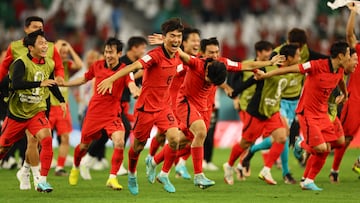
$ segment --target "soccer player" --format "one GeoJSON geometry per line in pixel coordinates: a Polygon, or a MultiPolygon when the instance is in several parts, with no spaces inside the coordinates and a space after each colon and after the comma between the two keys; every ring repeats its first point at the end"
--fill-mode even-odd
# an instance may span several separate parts
{"type": "Polygon", "coordinates": [[[9,76],[11,83],[12,92],[9,100],[8,114],[5,120],[0,139],[0,160],[4,157],[6,153],[13,144],[24,136],[27,129],[33,137],[31,138],[39,141],[42,149],[40,155],[41,166],[40,175],[38,171],[33,171],[35,188],[40,192],[51,192],[53,189],[46,179],[49,171],[53,155],[52,146],[52,140],[49,121],[46,117],[45,112],[47,107],[46,100],[49,95],[49,89],[61,103],[62,110],[66,111],[65,101],[56,85],[56,80],[51,79],[54,69],[54,62],[51,58],[47,57],[48,47],[43,31],[39,30],[28,34],[24,39],[24,44],[29,50],[28,54],[20,56],[14,63],[11,69],[9,76]]]}
{"type": "MultiPolygon", "coordinates": [[[[65,99],[67,106],[67,110],[65,118],[63,113],[61,107],[56,99],[53,94],[50,94],[50,104],[51,102],[49,117],[51,128],[56,130],[57,134],[60,138],[57,164],[55,170],[55,176],[66,176],[69,174],[65,171],[64,167],[66,159],[69,149],[69,135],[72,130],[71,116],[68,103],[69,96],[69,92],[67,87],[61,87],[60,90],[65,99]]],[[[57,40],[55,45],[60,54],[61,58],[64,68],[64,80],[68,81],[71,74],[81,69],[83,65],[82,61],[78,55],[69,43],[63,40],[57,40]],[[72,60],[69,59],[69,55],[71,56],[72,60]]]]}
{"type": "MultiPolygon", "coordinates": [[[[236,160],[249,146],[255,142],[257,138],[261,136],[266,137],[271,136],[274,141],[268,156],[265,161],[265,165],[259,174],[259,178],[263,180],[267,183],[273,185],[277,184],[271,175],[270,170],[272,166],[281,153],[288,135],[285,129],[283,120],[280,115],[280,101],[283,90],[287,87],[289,79],[282,77],[276,77],[269,80],[257,81],[251,76],[239,89],[240,91],[256,83],[256,89],[252,98],[247,107],[246,113],[244,115],[244,124],[242,137],[240,143],[236,143],[233,147],[228,162],[223,165],[224,171],[224,179],[226,183],[232,185],[233,183],[233,165],[236,160]]],[[[280,50],[280,54],[285,56],[287,58],[283,65],[290,65],[298,63],[300,59],[300,53],[299,48],[295,45],[286,45],[280,50]]],[[[262,69],[262,70],[267,72],[282,67],[272,66],[268,66],[262,69]]],[[[234,92],[235,94],[239,92],[234,92]]]]}
{"type": "Polygon", "coordinates": [[[302,189],[309,190],[322,191],[314,182],[315,177],[321,170],[330,151],[330,144],[340,144],[337,136],[334,130],[334,126],[329,117],[328,112],[328,99],[334,89],[338,84],[341,91],[344,95],[345,100],[348,95],[343,78],[344,72],[344,67],[351,65],[349,45],[345,42],[337,42],[332,45],[330,50],[331,58],[325,59],[313,60],[305,63],[271,71],[260,78],[267,78],[272,76],[290,73],[307,73],[303,91],[296,111],[305,140],[300,143],[302,147],[311,154],[307,162],[303,177],[306,179],[301,184],[302,189]]]}
{"type": "MultiPolygon", "coordinates": [[[[129,151],[128,180],[128,187],[132,195],[137,195],[139,191],[137,180],[137,173],[136,168],[140,153],[143,149],[150,135],[151,130],[154,124],[165,135],[169,145],[166,147],[165,160],[163,168],[170,168],[174,161],[178,147],[179,135],[178,125],[170,105],[170,97],[169,88],[177,69],[183,66],[177,52],[181,44],[183,25],[179,19],[173,18],[164,22],[161,27],[164,38],[164,44],[156,48],[147,53],[145,56],[101,82],[97,87],[97,91],[102,94],[109,91],[112,92],[113,87],[113,83],[116,79],[126,75],[131,72],[142,68],[144,69],[142,91],[135,105],[135,122],[133,132],[135,137],[134,142],[131,146],[129,151]]],[[[157,180],[164,185],[164,189],[168,192],[175,193],[175,188],[170,181],[168,177],[168,171],[163,171],[157,176],[157,180]]]]}
{"type": "MultiPolygon", "coordinates": [[[[27,135],[27,147],[25,155],[25,160],[22,168],[18,171],[17,176],[20,183],[20,190],[26,190],[31,189],[30,180],[30,168],[35,179],[36,174],[38,174],[39,168],[39,160],[38,141],[35,139],[33,139],[33,135],[30,135],[28,131],[26,131],[27,135]]],[[[11,42],[7,50],[5,58],[0,67],[0,79],[1,81],[8,72],[12,65],[15,60],[19,57],[27,54],[28,50],[23,44],[23,39],[11,42]]],[[[64,68],[62,64],[60,56],[58,52],[53,43],[48,42],[47,56],[53,59],[55,63],[54,73],[55,75],[55,80],[59,83],[63,82],[64,72],[64,68]]],[[[25,23],[24,32],[28,34],[35,31],[39,29],[43,30],[44,22],[42,18],[35,16],[30,16],[25,19],[25,23]]]]}
{"type": "MultiPolygon", "coordinates": [[[[239,111],[239,117],[243,123],[245,118],[245,114],[247,107],[255,92],[256,85],[255,84],[242,91],[240,95],[235,99],[234,104],[235,109],[239,111]]],[[[252,61],[265,61],[269,60],[271,55],[273,51],[273,44],[267,41],[258,41],[254,46],[256,54],[256,58],[252,61]]],[[[249,71],[244,71],[240,72],[235,72],[229,77],[228,81],[230,85],[234,90],[234,96],[240,91],[239,87],[246,81],[253,76],[253,73],[249,71]]],[[[234,169],[237,174],[237,178],[240,180],[243,180],[247,174],[243,174],[243,167],[240,162],[234,169]]]]}
{"type": "MultiPolygon", "coordinates": [[[[360,89],[358,86],[358,82],[360,79],[360,62],[359,60],[354,72],[350,74],[347,83],[347,89],[349,93],[349,99],[344,103],[340,119],[343,127],[345,138],[345,145],[341,148],[335,149],[334,154],[334,159],[332,167],[330,174],[330,180],[334,182],[338,182],[339,167],[343,156],[347,148],[351,142],[358,131],[360,124],[360,120],[359,116],[360,112],[360,109],[358,104],[360,100],[360,89]]],[[[354,32],[355,24],[356,11],[357,7],[354,3],[351,3],[347,6],[350,10],[350,14],[347,25],[346,33],[347,39],[348,44],[349,42],[350,47],[355,48],[358,58],[360,55],[360,45],[358,41],[354,32]]]]}
{"type": "MultiPolygon", "coordinates": [[[[129,76],[127,76],[115,81],[112,93],[102,94],[95,93],[91,99],[89,105],[85,118],[81,134],[81,143],[75,147],[74,158],[74,164],[69,176],[69,185],[75,185],[78,183],[79,173],[79,167],[81,159],[85,155],[90,144],[94,139],[99,139],[101,135],[101,131],[105,131],[114,144],[114,151],[113,151],[111,168],[109,177],[106,183],[107,186],[115,190],[121,190],[123,187],[118,182],[116,176],[123,159],[124,141],[124,127],[119,116],[118,115],[121,110],[120,107],[120,100],[124,87],[128,86],[133,94],[137,94],[138,90],[135,84],[129,76]]],[[[122,49],[123,45],[120,40],[114,38],[110,38],[105,42],[104,55],[105,59],[103,60],[96,61],[83,76],[64,84],[67,86],[74,86],[83,84],[92,79],[95,78],[95,84],[98,84],[106,78],[114,74],[116,71],[121,70],[124,65],[119,60],[122,53],[122,49]]]]}

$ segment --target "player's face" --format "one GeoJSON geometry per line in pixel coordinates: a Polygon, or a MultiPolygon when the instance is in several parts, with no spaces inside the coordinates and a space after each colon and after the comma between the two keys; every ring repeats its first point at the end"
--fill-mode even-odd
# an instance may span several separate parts
{"type": "Polygon", "coordinates": [[[190,35],[189,33],[188,39],[185,41],[183,41],[184,51],[185,52],[191,55],[196,56],[198,54],[200,46],[200,38],[199,34],[195,33],[191,33],[190,35]]]}
{"type": "Polygon", "coordinates": [[[182,40],[182,32],[178,31],[179,30],[175,30],[167,33],[166,34],[164,38],[164,44],[165,48],[170,55],[172,55],[176,53],[181,44],[182,40]]]}
{"type": "Polygon", "coordinates": [[[260,61],[266,61],[270,59],[271,54],[273,51],[273,49],[268,49],[270,50],[265,50],[257,51],[257,59],[260,61]]]}
{"type": "Polygon", "coordinates": [[[25,33],[28,34],[40,29],[43,30],[43,26],[42,22],[38,21],[32,21],[29,26],[24,28],[25,33]]]}
{"type": "Polygon", "coordinates": [[[211,58],[215,60],[217,60],[219,57],[219,47],[216,45],[208,45],[207,47],[206,45],[204,56],[206,58],[211,58]]]}
{"type": "Polygon", "coordinates": [[[120,58],[122,52],[117,53],[116,45],[112,45],[112,46],[107,45],[105,46],[104,55],[105,59],[108,66],[108,67],[112,68],[116,66],[119,62],[119,58],[120,58]]]}
{"type": "Polygon", "coordinates": [[[288,65],[292,65],[297,64],[299,63],[301,58],[300,53],[300,49],[297,49],[295,54],[294,57],[288,57],[289,63],[288,65]]]}
{"type": "Polygon", "coordinates": [[[69,49],[66,45],[67,44],[63,45],[62,44],[62,48],[61,46],[59,53],[60,52],[61,59],[64,60],[68,57],[69,49]]]}
{"type": "Polygon", "coordinates": [[[86,62],[88,69],[97,59],[98,61],[98,53],[94,51],[90,51],[87,55],[86,58],[86,62]]]}
{"type": "Polygon", "coordinates": [[[349,59],[349,64],[346,66],[345,66],[344,70],[346,74],[349,74],[354,72],[356,67],[358,64],[358,56],[356,52],[352,54],[350,60],[349,59]]]}
{"type": "Polygon", "coordinates": [[[136,60],[140,58],[145,55],[147,45],[145,44],[140,44],[142,45],[134,46],[133,49],[135,54],[136,60]]]}
{"type": "Polygon", "coordinates": [[[30,51],[33,57],[37,58],[41,58],[46,56],[48,48],[48,44],[46,38],[42,36],[38,36],[35,42],[34,46],[30,46],[30,51]]]}

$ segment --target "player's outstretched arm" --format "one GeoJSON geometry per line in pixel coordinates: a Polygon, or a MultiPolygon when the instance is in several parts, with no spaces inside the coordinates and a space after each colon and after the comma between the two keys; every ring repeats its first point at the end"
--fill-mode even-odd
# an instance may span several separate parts
{"type": "Polygon", "coordinates": [[[70,81],[64,81],[63,84],[57,84],[60,86],[67,86],[65,87],[78,86],[84,84],[87,82],[86,78],[83,76],[70,81]]]}
{"type": "Polygon", "coordinates": [[[190,58],[191,56],[183,51],[181,48],[178,48],[178,52],[181,59],[184,63],[188,63],[190,60],[190,58]]]}
{"type": "Polygon", "coordinates": [[[255,79],[259,80],[269,78],[273,76],[279,75],[283,75],[289,73],[300,73],[300,69],[298,64],[296,64],[291,66],[279,68],[268,72],[266,73],[260,72],[254,73],[255,75],[255,79]]]}
{"type": "Polygon", "coordinates": [[[282,55],[275,55],[271,60],[265,61],[251,61],[243,62],[242,65],[242,70],[246,71],[251,70],[252,70],[263,67],[275,65],[283,65],[281,64],[285,61],[285,57],[282,55]]]}
{"type": "Polygon", "coordinates": [[[97,86],[97,92],[100,94],[104,94],[109,90],[110,94],[112,91],[112,85],[114,81],[138,69],[140,69],[143,67],[141,63],[139,61],[135,61],[135,62],[129,65],[128,65],[122,69],[121,69],[111,76],[107,78],[100,82],[97,86]]]}
{"type": "Polygon", "coordinates": [[[356,36],[354,32],[355,19],[356,15],[356,7],[355,3],[352,2],[348,4],[348,7],[350,11],[350,13],[347,24],[346,31],[346,37],[348,44],[349,42],[350,47],[352,47],[354,48],[357,42],[356,36]]]}
{"type": "Polygon", "coordinates": [[[344,97],[341,102],[345,102],[348,98],[348,94],[345,81],[342,79],[341,79],[338,84],[339,88],[340,89],[344,96],[344,97]]]}

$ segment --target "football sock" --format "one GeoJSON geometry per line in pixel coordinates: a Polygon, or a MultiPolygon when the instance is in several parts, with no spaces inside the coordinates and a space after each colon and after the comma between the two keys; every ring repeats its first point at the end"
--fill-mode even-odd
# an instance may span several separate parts
{"type": "Polygon", "coordinates": [[[272,166],[279,157],[282,152],[284,148],[284,144],[282,143],[274,142],[271,147],[269,153],[268,157],[265,163],[265,166],[271,168],[272,166]]]}
{"type": "Polygon", "coordinates": [[[169,145],[165,145],[164,148],[164,163],[162,169],[162,171],[168,173],[170,170],[173,164],[175,159],[176,159],[176,156],[177,150],[175,150],[169,147],[169,145]]]}
{"type": "Polygon", "coordinates": [[[202,171],[202,164],[203,156],[204,150],[203,152],[203,147],[191,147],[191,151],[193,163],[194,170],[194,174],[198,174],[202,173],[203,169],[202,171]]]}
{"type": "Polygon", "coordinates": [[[325,163],[326,159],[327,155],[328,157],[329,152],[325,152],[323,153],[319,153],[315,155],[311,165],[311,168],[307,177],[308,178],[313,180],[315,179],[317,175],[320,171],[325,163]]]}
{"type": "Polygon", "coordinates": [[[47,176],[50,169],[53,156],[52,144],[52,140],[51,136],[49,136],[44,138],[43,138],[40,143],[41,143],[41,148],[40,157],[41,167],[40,174],[43,176],[47,176]]]}
{"type": "Polygon", "coordinates": [[[133,146],[131,146],[128,153],[128,162],[129,162],[128,166],[128,170],[133,174],[135,174],[138,160],[139,158],[140,153],[136,153],[133,148],[133,146]]]}
{"type": "Polygon", "coordinates": [[[156,164],[157,165],[164,161],[165,157],[164,156],[165,147],[169,147],[168,144],[165,144],[163,148],[153,157],[153,159],[156,164]]]}
{"type": "Polygon", "coordinates": [[[283,177],[289,173],[290,173],[289,168],[288,162],[289,158],[289,139],[288,137],[285,143],[284,148],[280,156],[281,160],[282,168],[282,173],[283,177]]]}
{"type": "Polygon", "coordinates": [[[149,152],[150,155],[154,157],[156,153],[160,146],[160,144],[157,140],[156,137],[154,137],[151,142],[149,152]]]}
{"type": "Polygon", "coordinates": [[[74,165],[77,169],[79,167],[82,157],[85,156],[86,152],[87,154],[87,150],[85,149],[80,149],[80,144],[76,146],[74,152],[74,165]]]}
{"type": "Polygon", "coordinates": [[[123,161],[123,149],[115,148],[114,149],[111,162],[111,167],[110,174],[116,175],[119,170],[120,167],[123,161]]]}
{"type": "Polygon", "coordinates": [[[314,155],[310,154],[310,155],[306,163],[305,169],[304,170],[303,177],[305,177],[305,179],[308,175],[311,168],[314,157],[314,155]]]}
{"type": "Polygon", "coordinates": [[[332,166],[332,168],[334,171],[338,171],[339,169],[339,167],[343,157],[346,150],[346,148],[344,144],[342,147],[338,148],[337,147],[334,151],[334,158],[332,166]]]}
{"type": "Polygon", "coordinates": [[[243,153],[244,149],[239,145],[241,144],[237,143],[232,147],[232,149],[228,162],[229,166],[233,167],[233,166],[235,162],[240,156],[243,153]]]}
{"type": "Polygon", "coordinates": [[[262,140],[263,141],[258,144],[253,145],[250,147],[250,151],[251,153],[255,153],[260,150],[270,149],[268,148],[270,148],[272,144],[271,138],[270,136],[266,138],[262,140]]]}
{"type": "Polygon", "coordinates": [[[62,168],[64,167],[66,159],[66,157],[60,156],[59,155],[57,162],[57,167],[62,168]]]}

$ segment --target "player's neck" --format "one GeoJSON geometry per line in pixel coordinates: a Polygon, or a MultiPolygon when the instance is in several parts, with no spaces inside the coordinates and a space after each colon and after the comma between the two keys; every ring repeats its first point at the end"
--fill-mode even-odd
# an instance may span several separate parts
{"type": "Polygon", "coordinates": [[[333,68],[333,72],[337,72],[340,67],[340,61],[337,59],[331,59],[331,63],[333,68]]]}
{"type": "Polygon", "coordinates": [[[170,58],[173,58],[175,55],[175,53],[173,53],[169,52],[169,51],[166,45],[164,43],[164,49],[170,58]]]}
{"type": "Polygon", "coordinates": [[[133,62],[135,62],[138,58],[134,55],[136,54],[131,51],[128,51],[126,54],[127,57],[133,62]]]}

